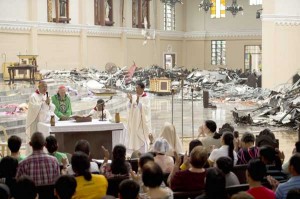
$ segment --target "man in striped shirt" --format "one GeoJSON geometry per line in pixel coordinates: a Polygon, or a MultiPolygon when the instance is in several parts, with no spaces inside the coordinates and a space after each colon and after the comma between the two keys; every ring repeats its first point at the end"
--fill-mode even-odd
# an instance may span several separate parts
{"type": "Polygon", "coordinates": [[[43,148],[45,144],[45,139],[42,133],[36,132],[32,135],[31,139],[30,144],[33,150],[32,154],[19,163],[19,164],[16,177],[17,179],[24,175],[31,177],[33,181],[34,181],[36,186],[47,185],[54,184],[56,179],[58,178],[60,174],[60,170],[58,162],[56,158],[52,156],[49,155],[43,151],[43,148]]]}
{"type": "Polygon", "coordinates": [[[289,171],[292,177],[286,182],[284,183],[279,184],[276,190],[276,199],[285,199],[289,190],[297,188],[299,189],[300,187],[300,154],[296,154],[291,157],[289,167],[289,171]]]}

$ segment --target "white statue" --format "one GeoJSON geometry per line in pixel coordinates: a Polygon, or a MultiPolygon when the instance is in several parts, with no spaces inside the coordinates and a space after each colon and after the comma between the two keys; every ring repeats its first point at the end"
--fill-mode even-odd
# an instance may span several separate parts
{"type": "Polygon", "coordinates": [[[106,21],[110,21],[109,16],[109,12],[111,8],[108,2],[108,0],[106,0],[105,3],[105,14],[106,18],[105,19],[106,21]]]}

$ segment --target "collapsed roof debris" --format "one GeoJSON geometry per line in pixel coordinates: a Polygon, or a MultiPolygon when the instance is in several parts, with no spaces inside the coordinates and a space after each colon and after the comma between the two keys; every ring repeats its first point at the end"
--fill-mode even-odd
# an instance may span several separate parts
{"type": "MultiPolygon", "coordinates": [[[[180,67],[169,69],[164,69],[158,66],[152,66],[144,68],[138,68],[135,64],[128,69],[115,67],[106,67],[106,71],[100,71],[94,68],[76,69],[68,71],[41,71],[44,78],[63,79],[68,80],[91,90],[97,89],[110,88],[119,89],[128,92],[134,92],[136,81],[142,81],[146,86],[146,90],[149,90],[150,79],[164,77],[171,78],[171,85],[173,89],[183,93],[183,98],[188,101],[193,97],[194,100],[202,100],[202,90],[208,90],[211,99],[219,99],[223,101],[233,101],[237,102],[244,101],[248,101],[260,104],[258,108],[245,110],[232,110],[235,123],[244,123],[254,125],[264,125],[264,124],[281,126],[284,125],[296,126],[296,122],[300,122],[300,88],[299,81],[291,87],[284,88],[277,92],[257,87],[260,84],[261,76],[253,74],[243,74],[239,71],[229,70],[222,68],[213,71],[203,70],[195,70],[189,71],[180,67]]],[[[175,97],[181,98],[181,93],[175,97]]]]}

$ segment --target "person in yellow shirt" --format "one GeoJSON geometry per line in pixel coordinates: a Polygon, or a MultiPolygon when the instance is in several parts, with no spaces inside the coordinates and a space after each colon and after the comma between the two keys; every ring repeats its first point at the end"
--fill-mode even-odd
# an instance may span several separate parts
{"type": "Polygon", "coordinates": [[[90,162],[88,157],[85,153],[81,152],[75,152],[72,157],[71,160],[72,168],[74,172],[76,177],[75,177],[77,184],[76,190],[74,195],[73,195],[72,199],[97,199],[101,198],[106,195],[107,190],[108,186],[108,182],[106,178],[102,175],[99,175],[91,174],[89,170],[90,166],[90,162]]]}

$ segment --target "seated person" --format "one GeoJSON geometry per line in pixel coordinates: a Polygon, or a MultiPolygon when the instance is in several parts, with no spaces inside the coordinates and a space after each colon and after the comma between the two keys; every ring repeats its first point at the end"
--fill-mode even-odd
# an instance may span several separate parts
{"type": "Polygon", "coordinates": [[[153,146],[153,151],[155,152],[156,156],[154,157],[154,161],[161,167],[164,173],[170,173],[172,170],[174,166],[174,161],[172,157],[165,154],[168,152],[170,148],[169,144],[165,139],[161,138],[157,138],[153,146]]]}
{"type": "MultiPolygon", "coordinates": [[[[75,152],[81,152],[85,153],[89,158],[90,156],[90,145],[88,141],[86,140],[79,140],[75,145],[75,152]]],[[[94,162],[90,162],[90,172],[93,173],[100,173],[99,169],[98,164],[94,162]]],[[[70,175],[74,175],[74,173],[72,169],[72,165],[69,165],[67,168],[67,169],[66,173],[70,175]]]]}
{"type": "MultiPolygon", "coordinates": [[[[297,154],[295,153],[300,153],[300,141],[297,141],[295,144],[295,148],[293,150],[292,155],[297,154]]],[[[288,169],[289,161],[285,162],[282,166],[282,169],[284,173],[289,173],[288,169]]]]}
{"type": "MultiPolygon", "coordinates": [[[[183,149],[182,144],[176,132],[175,126],[173,124],[166,122],[165,122],[164,126],[161,133],[160,133],[159,137],[162,138],[166,139],[167,141],[170,145],[172,149],[173,150],[175,150],[178,153],[183,153],[183,149]]],[[[172,151],[171,155],[172,154],[173,155],[173,151],[172,151]]]]}
{"type": "Polygon", "coordinates": [[[274,133],[273,132],[272,133],[270,129],[266,128],[267,129],[262,130],[259,134],[256,139],[256,146],[258,147],[269,146],[274,148],[278,148],[279,147],[277,142],[276,141],[274,133]]]}
{"type": "Polygon", "coordinates": [[[249,161],[246,173],[247,180],[249,184],[249,188],[248,193],[252,195],[255,199],[275,199],[275,193],[271,190],[267,189],[266,187],[262,186],[261,182],[264,178],[266,176],[266,172],[267,170],[265,165],[261,160],[257,159],[254,159],[249,161]]]}
{"type": "Polygon", "coordinates": [[[147,191],[147,189],[144,185],[141,178],[142,174],[142,169],[145,164],[149,162],[154,162],[154,157],[152,153],[145,153],[144,155],[143,153],[139,159],[138,164],[138,171],[136,174],[135,172],[131,170],[130,173],[131,178],[136,182],[139,184],[140,188],[140,193],[143,193],[147,191]]]}
{"type": "Polygon", "coordinates": [[[10,190],[8,186],[4,184],[0,184],[0,198],[3,199],[10,199],[10,190]]]}
{"type": "Polygon", "coordinates": [[[90,164],[89,157],[84,153],[79,151],[74,153],[71,159],[71,161],[72,167],[76,177],[75,177],[77,184],[76,190],[75,193],[72,198],[74,199],[93,198],[101,198],[106,195],[107,190],[108,186],[108,182],[105,176],[101,175],[91,174],[89,170],[90,170],[90,164]]]}
{"type": "Polygon", "coordinates": [[[55,106],[55,110],[54,112],[57,117],[61,120],[68,120],[72,114],[71,102],[70,98],[66,93],[66,87],[62,85],[58,89],[58,91],[56,95],[52,96],[52,102],[55,106]]]}
{"type": "Polygon", "coordinates": [[[239,185],[240,183],[236,175],[232,172],[233,166],[233,162],[231,158],[229,157],[221,157],[217,159],[216,164],[219,169],[222,170],[225,175],[226,181],[226,187],[230,186],[239,185]]]}
{"type": "Polygon", "coordinates": [[[207,169],[206,173],[205,184],[205,193],[195,198],[198,199],[211,199],[209,198],[216,199],[227,199],[228,197],[226,191],[226,182],[224,173],[219,169],[215,167],[207,169]]]}
{"type": "Polygon", "coordinates": [[[157,163],[150,161],[143,166],[142,171],[142,180],[144,184],[148,189],[146,193],[140,194],[140,199],[146,199],[150,198],[161,199],[172,199],[173,197],[173,192],[167,187],[164,188],[160,186],[162,184],[163,180],[163,172],[161,168],[157,163]]]}
{"type": "Polygon", "coordinates": [[[211,151],[213,147],[218,148],[221,146],[221,141],[219,138],[219,136],[216,137],[215,133],[216,135],[217,126],[215,122],[211,120],[206,120],[199,128],[198,130],[199,134],[198,133],[198,138],[202,135],[207,136],[201,140],[202,143],[204,147],[206,147],[209,152],[211,151]]]}
{"type": "Polygon", "coordinates": [[[242,148],[238,151],[237,156],[238,156],[238,160],[237,164],[248,164],[249,161],[258,157],[259,155],[259,148],[254,145],[255,141],[255,138],[253,134],[248,132],[245,132],[242,137],[241,140],[241,144],[242,148]]]}
{"type": "MultiPolygon", "coordinates": [[[[189,157],[185,152],[183,159],[183,162],[180,167],[181,170],[184,170],[189,169],[190,166],[189,157]]],[[[200,140],[196,139],[194,140],[192,140],[189,144],[189,156],[191,152],[195,147],[199,146],[202,146],[202,142],[200,140]]]]}
{"type": "Polygon", "coordinates": [[[115,175],[121,175],[128,176],[131,169],[131,165],[126,160],[126,147],[123,145],[119,144],[119,145],[114,146],[113,151],[112,162],[110,163],[108,163],[109,157],[109,153],[107,149],[105,149],[102,145],[102,148],[104,152],[104,161],[102,165],[101,164],[100,172],[108,178],[108,177],[112,177],[115,175]]]}
{"type": "Polygon", "coordinates": [[[15,179],[17,171],[18,163],[17,159],[14,158],[10,156],[5,156],[7,157],[2,158],[0,162],[0,183],[2,183],[6,184],[9,188],[11,192],[12,196],[14,196],[15,191],[16,179],[15,179]]]}
{"type": "Polygon", "coordinates": [[[225,132],[222,137],[221,139],[222,143],[222,146],[219,148],[212,151],[208,159],[209,164],[212,166],[216,166],[216,162],[218,158],[226,156],[226,157],[230,157],[233,161],[234,165],[236,165],[237,161],[237,155],[235,151],[234,150],[234,142],[233,144],[234,138],[233,133],[229,132],[225,132]]]}
{"type": "Polygon", "coordinates": [[[126,179],[121,182],[119,186],[119,198],[122,199],[138,199],[139,189],[140,189],[139,184],[132,180],[126,179]]]}
{"type": "Polygon", "coordinates": [[[103,114],[103,120],[112,120],[112,116],[111,115],[107,109],[105,109],[105,103],[103,99],[99,99],[97,102],[97,103],[94,109],[90,111],[89,116],[90,114],[93,119],[100,119],[101,121],[102,117],[102,112],[103,114]]]}
{"type": "Polygon", "coordinates": [[[262,162],[264,162],[267,167],[267,170],[282,170],[281,159],[280,161],[279,153],[273,147],[269,146],[265,146],[260,148],[259,155],[262,162]]]}
{"type": "Polygon", "coordinates": [[[177,156],[176,158],[177,160],[175,165],[170,175],[168,180],[171,188],[174,191],[196,191],[203,190],[205,184],[204,180],[206,175],[206,171],[203,167],[207,161],[208,155],[207,151],[204,147],[200,146],[196,146],[192,151],[190,155],[190,168],[182,171],[179,171],[180,162],[181,162],[179,157],[177,156]]]}
{"type": "Polygon", "coordinates": [[[67,167],[69,164],[67,157],[65,153],[58,152],[58,146],[56,138],[54,136],[50,135],[51,136],[46,137],[46,147],[50,155],[55,156],[58,161],[59,164],[63,166],[63,168],[67,168],[67,167]]]}
{"type": "Polygon", "coordinates": [[[75,192],[77,185],[77,183],[75,177],[68,175],[62,175],[56,180],[55,184],[54,195],[59,199],[71,199],[75,192]]]}
{"type": "Polygon", "coordinates": [[[300,197],[300,189],[293,189],[289,190],[289,191],[287,195],[286,199],[299,199],[300,197]]]}
{"type": "Polygon", "coordinates": [[[19,178],[16,183],[16,189],[14,198],[17,199],[25,199],[23,198],[30,199],[37,199],[38,197],[37,189],[35,184],[33,180],[29,177],[27,176],[23,176],[19,178]]]}
{"type": "Polygon", "coordinates": [[[25,155],[21,155],[19,151],[22,143],[22,141],[20,137],[13,135],[9,137],[8,142],[8,148],[10,149],[11,153],[11,157],[16,158],[18,161],[19,162],[26,158],[26,156],[25,155]]]}

